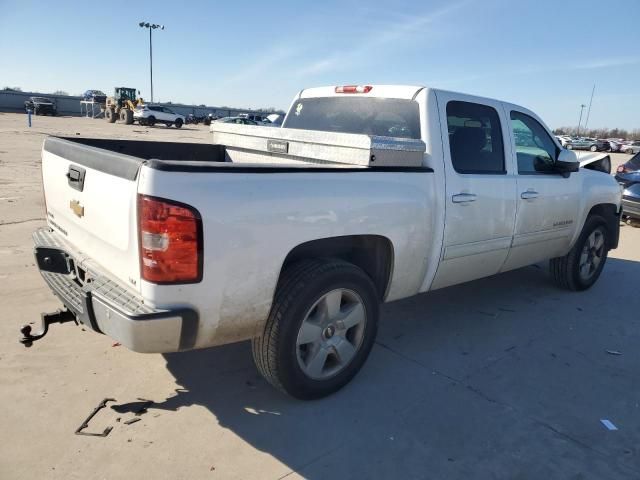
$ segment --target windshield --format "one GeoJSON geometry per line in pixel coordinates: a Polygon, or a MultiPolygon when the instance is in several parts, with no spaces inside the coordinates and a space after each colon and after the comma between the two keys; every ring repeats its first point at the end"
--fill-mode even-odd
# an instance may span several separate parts
{"type": "Polygon", "coordinates": [[[33,99],[31,99],[35,102],[42,103],[51,103],[51,100],[47,98],[43,97],[33,97],[33,99]]]}
{"type": "Polygon", "coordinates": [[[347,98],[343,97],[326,97],[301,99],[295,101],[283,125],[284,128],[289,128],[383,136],[420,139],[419,107],[417,102],[412,100],[364,97],[347,98]]]}

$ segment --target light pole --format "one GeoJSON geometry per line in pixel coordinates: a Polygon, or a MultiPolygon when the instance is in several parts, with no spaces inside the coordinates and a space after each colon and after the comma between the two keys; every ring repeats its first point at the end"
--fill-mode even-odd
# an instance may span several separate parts
{"type": "Polygon", "coordinates": [[[152,31],[158,28],[164,31],[164,25],[155,24],[143,21],[138,24],[142,28],[149,28],[149,44],[150,66],[150,76],[151,98],[151,103],[153,103],[153,77],[152,54],[152,31]]]}
{"type": "Polygon", "coordinates": [[[581,107],[579,121],[577,132],[577,136],[579,136],[581,122],[583,111],[586,106],[585,104],[581,104],[581,107]]]}

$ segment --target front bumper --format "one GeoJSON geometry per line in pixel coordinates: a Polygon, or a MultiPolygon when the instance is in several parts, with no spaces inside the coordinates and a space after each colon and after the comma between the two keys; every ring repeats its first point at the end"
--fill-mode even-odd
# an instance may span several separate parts
{"type": "Polygon", "coordinates": [[[77,261],[78,256],[70,245],[58,234],[46,228],[34,231],[35,255],[37,265],[44,280],[69,311],[75,316],[77,321],[96,331],[107,335],[134,351],[146,353],[163,353],[191,349],[195,343],[198,325],[198,316],[195,310],[188,308],[178,308],[165,310],[151,308],[133,291],[125,287],[94,265],[89,266],[86,261],[77,261]]]}
{"type": "Polygon", "coordinates": [[[640,219],[640,198],[634,199],[630,197],[623,197],[622,201],[622,205],[623,215],[631,217],[636,219],[640,219]]]}

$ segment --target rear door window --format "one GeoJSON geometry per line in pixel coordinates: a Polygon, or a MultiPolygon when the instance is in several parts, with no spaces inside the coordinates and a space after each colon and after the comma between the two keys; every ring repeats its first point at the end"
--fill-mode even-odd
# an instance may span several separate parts
{"type": "Polygon", "coordinates": [[[504,147],[501,126],[498,113],[495,109],[489,106],[470,102],[458,101],[449,101],[446,108],[450,150],[452,164],[456,172],[466,174],[472,173],[485,174],[506,174],[504,147]]]}

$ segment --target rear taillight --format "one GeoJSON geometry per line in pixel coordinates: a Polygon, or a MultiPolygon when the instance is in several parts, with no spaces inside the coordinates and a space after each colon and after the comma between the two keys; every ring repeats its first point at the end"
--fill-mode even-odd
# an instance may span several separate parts
{"type": "Polygon", "coordinates": [[[625,165],[627,164],[624,164],[617,167],[617,173],[628,173],[632,171],[625,165]]]}
{"type": "Polygon", "coordinates": [[[349,86],[336,86],[335,89],[335,93],[368,93],[372,90],[373,86],[356,86],[353,85],[349,86]]]}
{"type": "Polygon", "coordinates": [[[202,224],[200,215],[195,209],[187,205],[164,199],[143,195],[138,195],[138,216],[141,275],[143,279],[157,284],[188,283],[200,282],[202,276],[202,224]]]}

